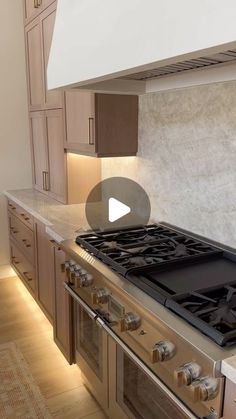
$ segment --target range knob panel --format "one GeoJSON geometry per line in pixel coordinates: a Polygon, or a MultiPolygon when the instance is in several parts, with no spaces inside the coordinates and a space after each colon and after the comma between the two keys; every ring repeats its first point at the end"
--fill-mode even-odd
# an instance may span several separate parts
{"type": "Polygon", "coordinates": [[[190,387],[192,395],[192,398],[194,402],[204,401],[208,401],[212,400],[217,396],[219,389],[219,383],[217,379],[212,377],[204,377],[192,383],[191,387],[190,387]]]}
{"type": "Polygon", "coordinates": [[[110,294],[105,288],[100,288],[95,290],[94,290],[91,295],[92,295],[92,303],[95,304],[103,304],[108,303],[109,298],[110,294]]]}
{"type": "Polygon", "coordinates": [[[201,367],[197,364],[193,362],[191,362],[183,365],[176,370],[175,369],[174,375],[175,381],[178,387],[184,386],[188,386],[195,380],[200,377],[201,371],[201,367]]]}
{"type": "Polygon", "coordinates": [[[80,270],[75,272],[75,284],[77,288],[88,287],[92,285],[93,283],[93,277],[92,275],[87,273],[86,271],[80,270]]]}
{"type": "Polygon", "coordinates": [[[121,319],[120,324],[120,328],[121,332],[135,330],[139,328],[141,324],[141,319],[138,315],[131,312],[129,312],[125,314],[125,316],[121,319]]]}
{"type": "Polygon", "coordinates": [[[172,342],[168,341],[159,341],[154,347],[151,352],[151,362],[153,363],[162,362],[166,361],[170,359],[174,356],[175,352],[175,346],[172,342]]]}

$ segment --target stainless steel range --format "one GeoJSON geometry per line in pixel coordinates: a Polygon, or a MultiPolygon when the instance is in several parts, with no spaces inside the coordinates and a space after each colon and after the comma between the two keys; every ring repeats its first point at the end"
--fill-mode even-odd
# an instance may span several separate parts
{"type": "Polygon", "coordinates": [[[236,353],[236,254],[216,244],[201,239],[174,227],[162,223],[117,231],[89,233],[79,236],[76,241],[65,241],[62,246],[68,255],[68,260],[63,268],[67,271],[68,283],[64,285],[75,301],[75,337],[77,358],[87,384],[111,418],[139,418],[144,419],[185,418],[221,418],[224,392],[224,378],[220,372],[221,361],[236,353]]]}

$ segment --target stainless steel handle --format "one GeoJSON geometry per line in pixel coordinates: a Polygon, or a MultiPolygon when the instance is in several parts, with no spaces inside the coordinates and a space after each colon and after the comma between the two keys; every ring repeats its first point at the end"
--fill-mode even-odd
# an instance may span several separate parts
{"type": "Polygon", "coordinates": [[[94,141],[93,134],[94,134],[93,129],[93,123],[94,119],[93,117],[89,117],[88,120],[89,127],[88,125],[89,133],[89,143],[90,145],[94,145],[94,141]]]}
{"type": "Polygon", "coordinates": [[[80,306],[84,309],[91,319],[95,320],[97,316],[97,314],[92,310],[90,308],[74,291],[70,288],[66,282],[64,282],[64,286],[66,290],[72,297],[75,301],[79,303],[80,306]]]}
{"type": "MultiPolygon", "coordinates": [[[[153,382],[158,385],[161,389],[173,402],[175,404],[182,410],[182,412],[186,414],[189,419],[197,419],[197,418],[192,412],[188,410],[186,406],[176,397],[174,395],[158,378],[137,356],[133,353],[115,333],[101,320],[102,327],[106,331],[108,335],[112,337],[114,341],[118,344],[131,359],[146,373],[148,377],[150,377],[153,382]]],[[[97,320],[100,322],[100,319],[97,320]]]]}

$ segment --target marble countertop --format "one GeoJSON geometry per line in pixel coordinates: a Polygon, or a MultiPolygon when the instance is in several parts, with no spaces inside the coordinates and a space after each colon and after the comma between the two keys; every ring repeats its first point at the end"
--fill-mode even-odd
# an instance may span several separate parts
{"type": "Polygon", "coordinates": [[[236,356],[233,356],[229,358],[222,361],[221,367],[221,371],[223,375],[224,375],[230,380],[234,383],[236,384],[236,356]]]}
{"type": "Polygon", "coordinates": [[[13,201],[31,214],[36,219],[42,222],[46,225],[46,231],[53,239],[60,243],[62,241],[68,239],[73,239],[80,233],[90,230],[90,228],[86,220],[85,211],[85,204],[81,204],[65,205],[60,203],[33,189],[24,189],[22,190],[15,190],[5,191],[4,195],[13,201]]]}

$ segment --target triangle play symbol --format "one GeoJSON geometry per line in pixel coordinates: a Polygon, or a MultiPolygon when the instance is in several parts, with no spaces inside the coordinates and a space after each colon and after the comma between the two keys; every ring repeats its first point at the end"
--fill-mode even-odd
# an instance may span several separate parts
{"type": "Polygon", "coordinates": [[[131,212],[131,208],[120,201],[114,198],[109,198],[109,208],[108,217],[110,222],[113,222],[123,217],[131,212]]]}

